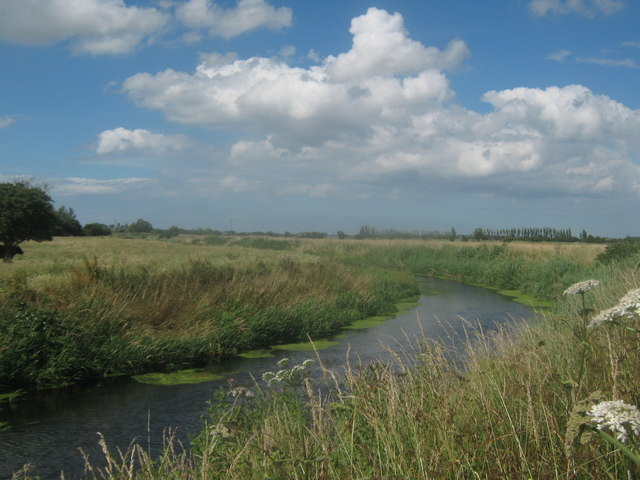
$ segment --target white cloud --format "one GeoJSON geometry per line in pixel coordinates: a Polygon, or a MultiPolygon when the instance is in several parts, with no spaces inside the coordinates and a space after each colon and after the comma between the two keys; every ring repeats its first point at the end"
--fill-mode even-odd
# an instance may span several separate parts
{"type": "Polygon", "coordinates": [[[567,58],[571,56],[571,51],[564,49],[560,50],[558,50],[554,52],[553,52],[547,56],[547,59],[556,61],[560,63],[564,63],[565,62],[567,58]]]}
{"type": "Polygon", "coordinates": [[[101,155],[108,154],[120,154],[130,152],[148,152],[154,154],[161,154],[173,153],[187,149],[194,143],[183,135],[170,135],[158,134],[142,129],[129,130],[121,127],[111,130],[105,130],[99,134],[96,152],[101,155]]]}
{"type": "Polygon", "coordinates": [[[72,49],[77,53],[97,55],[106,54],[123,54],[132,51],[145,39],[161,30],[168,21],[168,16],[152,8],[141,8],[126,5],[123,0],[0,0],[0,39],[26,45],[45,45],[65,40],[71,40],[72,49]]]}
{"type": "Polygon", "coordinates": [[[336,57],[327,57],[325,68],[330,78],[334,81],[342,82],[378,76],[409,75],[432,69],[441,70],[458,68],[469,55],[469,50],[462,40],[453,40],[444,52],[434,47],[427,47],[409,38],[404,27],[403,17],[398,13],[391,15],[385,11],[370,7],[367,14],[352,19],[350,31],[353,36],[353,44],[351,50],[336,57]]]}
{"type": "Polygon", "coordinates": [[[375,28],[381,29],[379,49],[354,38],[354,48],[345,54],[327,58],[323,64],[306,68],[294,68],[274,58],[235,59],[213,55],[213,61],[205,59],[192,74],[168,70],[154,75],[143,73],[132,76],[124,82],[123,88],[138,105],[160,110],[171,120],[183,123],[222,127],[237,126],[245,130],[268,135],[274,132],[274,144],[299,145],[316,144],[343,134],[365,134],[371,130],[370,120],[386,118],[407,118],[407,114],[416,108],[440,104],[454,97],[447,78],[438,68],[454,68],[469,54],[464,42],[454,41],[444,52],[432,47],[427,48],[407,38],[400,14],[393,15],[371,8],[367,14],[354,20],[356,37],[374,36],[375,28]],[[351,70],[345,68],[347,60],[353,65],[351,70]]]}
{"type": "Polygon", "coordinates": [[[7,128],[14,124],[17,121],[15,117],[0,117],[0,130],[3,129],[7,128]]]}
{"type": "Polygon", "coordinates": [[[280,50],[280,55],[285,59],[287,59],[292,56],[296,54],[296,50],[295,46],[289,45],[284,45],[280,50]]]}
{"type": "Polygon", "coordinates": [[[529,4],[529,8],[532,13],[537,16],[544,16],[548,14],[579,14],[587,16],[593,16],[597,14],[612,15],[622,10],[625,6],[623,0],[532,0],[529,4]]]}
{"type": "Polygon", "coordinates": [[[279,190],[277,194],[284,195],[304,195],[312,197],[325,197],[337,189],[335,186],[330,184],[323,184],[311,185],[303,184],[305,185],[300,185],[285,187],[279,190]]]}
{"type": "Polygon", "coordinates": [[[292,21],[292,10],[286,7],[275,8],[262,0],[239,0],[236,7],[227,9],[221,7],[212,0],[188,0],[176,9],[177,18],[188,27],[195,29],[208,29],[210,35],[230,38],[258,28],[267,28],[275,30],[290,26],[292,21]]]}
{"type": "Polygon", "coordinates": [[[640,65],[634,60],[629,58],[623,59],[616,59],[601,57],[580,57],[575,60],[582,63],[588,63],[597,65],[601,66],[614,67],[622,67],[636,69],[640,69],[640,65]]]}
{"type": "Polygon", "coordinates": [[[64,196],[82,194],[113,194],[120,193],[131,190],[136,190],[143,186],[147,186],[155,182],[149,179],[133,177],[104,180],[71,177],[53,181],[55,193],[64,196]]]}
{"type": "Polygon", "coordinates": [[[278,192],[313,195],[331,193],[344,196],[352,185],[409,185],[417,189],[441,188],[509,195],[612,195],[618,192],[637,192],[640,176],[637,153],[640,149],[640,113],[579,85],[541,89],[523,88],[487,92],[482,99],[492,107],[486,115],[471,111],[453,103],[454,93],[443,70],[457,67],[469,54],[464,42],[455,41],[444,51],[424,46],[407,35],[401,16],[372,8],[352,22],[353,46],[348,52],[329,57],[308,68],[291,67],[275,59],[205,56],[193,74],[168,70],[154,75],[142,72],[127,79],[122,88],[138,105],[160,111],[171,121],[208,127],[231,129],[243,137],[230,148],[226,175],[278,192]]]}

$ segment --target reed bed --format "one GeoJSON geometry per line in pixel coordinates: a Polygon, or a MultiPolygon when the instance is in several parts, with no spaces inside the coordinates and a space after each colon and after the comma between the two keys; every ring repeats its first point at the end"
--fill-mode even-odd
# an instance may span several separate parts
{"type": "MultiPolygon", "coordinates": [[[[360,365],[348,361],[345,371],[337,372],[324,369],[318,357],[316,365],[324,374],[324,380],[314,383],[302,375],[296,382],[272,385],[260,379],[241,395],[231,387],[218,393],[202,431],[189,450],[170,442],[161,458],[153,459],[139,446],[122,453],[117,460],[110,456],[109,468],[91,469],[89,478],[174,479],[326,479],[557,478],[637,478],[638,470],[621,451],[595,435],[584,433],[576,439],[575,418],[582,402],[589,398],[620,399],[636,406],[640,402],[639,357],[637,353],[639,316],[627,320],[627,324],[586,329],[583,306],[578,296],[564,296],[555,312],[533,326],[513,324],[490,334],[471,328],[465,354],[454,363],[445,347],[427,342],[418,349],[384,363],[360,365]]],[[[617,297],[640,284],[639,271],[621,266],[600,274],[600,286],[587,293],[587,305],[594,312],[610,307],[617,297]]]]}
{"type": "MultiPolygon", "coordinates": [[[[349,312],[343,319],[369,314],[408,292],[405,276],[418,273],[447,276],[506,288],[524,288],[556,303],[535,326],[515,323],[489,334],[470,327],[466,350],[454,359],[445,346],[426,341],[418,350],[394,357],[390,362],[360,366],[348,358],[345,370],[329,371],[315,358],[323,380],[312,382],[298,366],[283,366],[282,381],[264,378],[242,391],[231,385],[217,393],[201,432],[190,445],[179,445],[168,431],[164,453],[156,458],[138,444],[123,452],[111,452],[103,441],[104,466],[87,464],[87,479],[298,479],[583,478],[638,478],[639,471],[623,451],[586,428],[584,405],[602,400],[623,400],[631,405],[640,404],[640,357],[637,353],[640,318],[636,313],[622,323],[586,328],[593,315],[616,304],[624,293],[640,286],[637,256],[605,264],[594,260],[603,247],[567,248],[550,245],[456,244],[423,242],[323,241],[293,243],[285,258],[246,247],[221,248],[247,248],[248,256],[266,254],[263,265],[231,268],[220,267],[204,255],[167,270],[145,270],[144,263],[123,267],[121,261],[109,263],[81,258],[67,269],[66,280],[52,292],[35,290],[19,292],[22,280],[9,276],[6,292],[20,293],[18,300],[44,307],[59,303],[59,311],[74,310],[74,302],[59,302],[66,287],[92,316],[87,323],[126,328],[110,317],[121,306],[116,318],[136,319],[127,329],[146,336],[167,359],[175,350],[159,342],[167,331],[199,333],[190,339],[197,342],[207,332],[207,324],[256,332],[265,324],[251,319],[279,318],[276,323],[294,329],[316,312],[349,312]],[[166,304],[161,299],[172,294],[168,278],[178,278],[175,300],[191,294],[178,286],[185,282],[209,294],[192,297],[181,307],[190,313],[174,326],[169,320],[177,314],[143,317],[146,309],[135,305],[166,304]],[[591,278],[600,283],[583,295],[562,295],[570,284],[591,278]],[[221,312],[232,312],[226,320],[206,321],[221,312]],[[251,313],[267,311],[268,317],[251,317],[251,313]]],[[[230,352],[245,345],[224,345],[230,352]]],[[[29,478],[29,472],[20,472],[15,478],[29,478]]],[[[192,243],[177,246],[191,252],[192,243]]]]}

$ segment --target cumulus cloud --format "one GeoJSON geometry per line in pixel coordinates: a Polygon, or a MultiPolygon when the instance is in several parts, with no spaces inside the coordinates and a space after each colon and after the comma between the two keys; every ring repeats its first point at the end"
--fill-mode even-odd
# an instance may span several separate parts
{"type": "Polygon", "coordinates": [[[225,9],[212,0],[189,0],[176,8],[176,16],[187,27],[195,29],[208,29],[209,35],[230,38],[258,28],[266,28],[277,30],[290,26],[292,22],[292,10],[286,7],[275,8],[262,0],[239,0],[234,8],[225,9]]]}
{"type": "Polygon", "coordinates": [[[470,55],[465,43],[456,39],[443,50],[425,46],[409,37],[401,15],[372,8],[352,22],[353,46],[346,52],[328,57],[307,68],[292,67],[274,58],[240,58],[218,55],[206,55],[193,73],[166,70],[157,74],[141,73],[127,79],[122,88],[138,105],[162,112],[168,120],[213,128],[233,129],[244,138],[232,145],[228,160],[233,178],[268,178],[275,191],[309,195],[338,194],[338,185],[395,185],[403,182],[416,188],[443,188],[510,195],[606,195],[639,190],[640,170],[635,152],[640,151],[640,113],[579,85],[541,89],[523,88],[487,92],[482,98],[492,109],[484,115],[458,106],[445,71],[458,67],[470,55]],[[272,174],[286,168],[286,180],[272,174]],[[312,173],[317,182],[312,185],[305,179],[312,173]]]}
{"type": "Polygon", "coordinates": [[[469,55],[469,50],[462,40],[453,40],[444,52],[434,47],[427,47],[409,38],[404,26],[403,16],[398,13],[391,15],[385,11],[370,7],[367,13],[352,20],[350,32],[353,36],[353,44],[351,50],[336,57],[332,56],[326,59],[326,71],[333,81],[347,81],[379,76],[408,75],[431,69],[440,70],[457,68],[469,55]]]}
{"type": "Polygon", "coordinates": [[[108,154],[121,154],[131,152],[148,152],[157,155],[179,152],[187,149],[193,145],[193,142],[183,135],[170,135],[158,134],[142,129],[131,130],[120,127],[118,128],[104,131],[99,134],[96,152],[101,155],[108,154]]]}
{"type": "Polygon", "coordinates": [[[77,53],[96,55],[109,54],[123,54],[132,51],[145,39],[161,30],[167,23],[169,19],[167,15],[153,8],[142,8],[126,5],[123,0],[19,0],[0,0],[0,39],[26,45],[46,45],[65,40],[70,40],[72,49],[77,53]]]}
{"type": "Polygon", "coordinates": [[[128,78],[122,87],[138,105],[162,111],[171,120],[188,124],[206,125],[210,127],[234,126],[267,135],[275,130],[274,143],[313,145],[344,134],[365,134],[372,129],[364,119],[405,118],[414,106],[437,105],[454,97],[447,78],[439,69],[457,66],[469,54],[464,42],[454,41],[444,52],[432,47],[427,48],[408,38],[400,14],[391,15],[378,9],[370,9],[367,14],[354,20],[354,48],[345,54],[325,59],[322,64],[306,68],[292,67],[277,59],[253,57],[246,59],[236,59],[215,55],[204,60],[192,74],[169,69],[156,74],[141,73],[128,78]],[[355,39],[374,36],[376,26],[381,29],[380,38],[391,43],[388,48],[355,39]],[[347,61],[354,68],[346,69],[347,61]]]}
{"type": "Polygon", "coordinates": [[[624,2],[621,0],[532,0],[529,4],[529,8],[532,13],[537,16],[544,16],[548,14],[579,14],[587,16],[593,16],[597,14],[612,15],[624,9],[624,2]]]}

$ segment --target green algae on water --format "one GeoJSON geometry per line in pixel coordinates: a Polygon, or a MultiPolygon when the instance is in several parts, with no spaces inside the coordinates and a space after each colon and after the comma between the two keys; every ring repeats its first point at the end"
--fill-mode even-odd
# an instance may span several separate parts
{"type": "Polygon", "coordinates": [[[146,384],[166,386],[184,384],[193,384],[222,379],[225,375],[215,373],[201,369],[187,369],[168,373],[158,372],[154,372],[142,374],[131,377],[140,383],[146,384]]]}
{"type": "Polygon", "coordinates": [[[270,349],[257,349],[241,353],[237,356],[249,359],[262,358],[267,358],[275,356],[270,349]]]}
{"type": "Polygon", "coordinates": [[[511,300],[525,305],[534,308],[543,308],[541,309],[550,308],[553,306],[553,302],[538,299],[529,295],[524,294],[518,290],[497,290],[497,293],[511,298],[511,300]]]}
{"type": "Polygon", "coordinates": [[[321,350],[338,344],[339,342],[335,340],[323,339],[318,340],[296,343],[278,345],[271,347],[275,350],[292,351],[306,351],[321,350]]]}

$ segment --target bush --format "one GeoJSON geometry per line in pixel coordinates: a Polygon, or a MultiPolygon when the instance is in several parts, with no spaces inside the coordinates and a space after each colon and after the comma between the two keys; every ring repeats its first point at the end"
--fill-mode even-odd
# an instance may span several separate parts
{"type": "Polygon", "coordinates": [[[608,264],[614,261],[625,259],[637,255],[640,251],[640,241],[627,240],[609,244],[604,251],[597,256],[596,260],[601,263],[608,264]]]}

